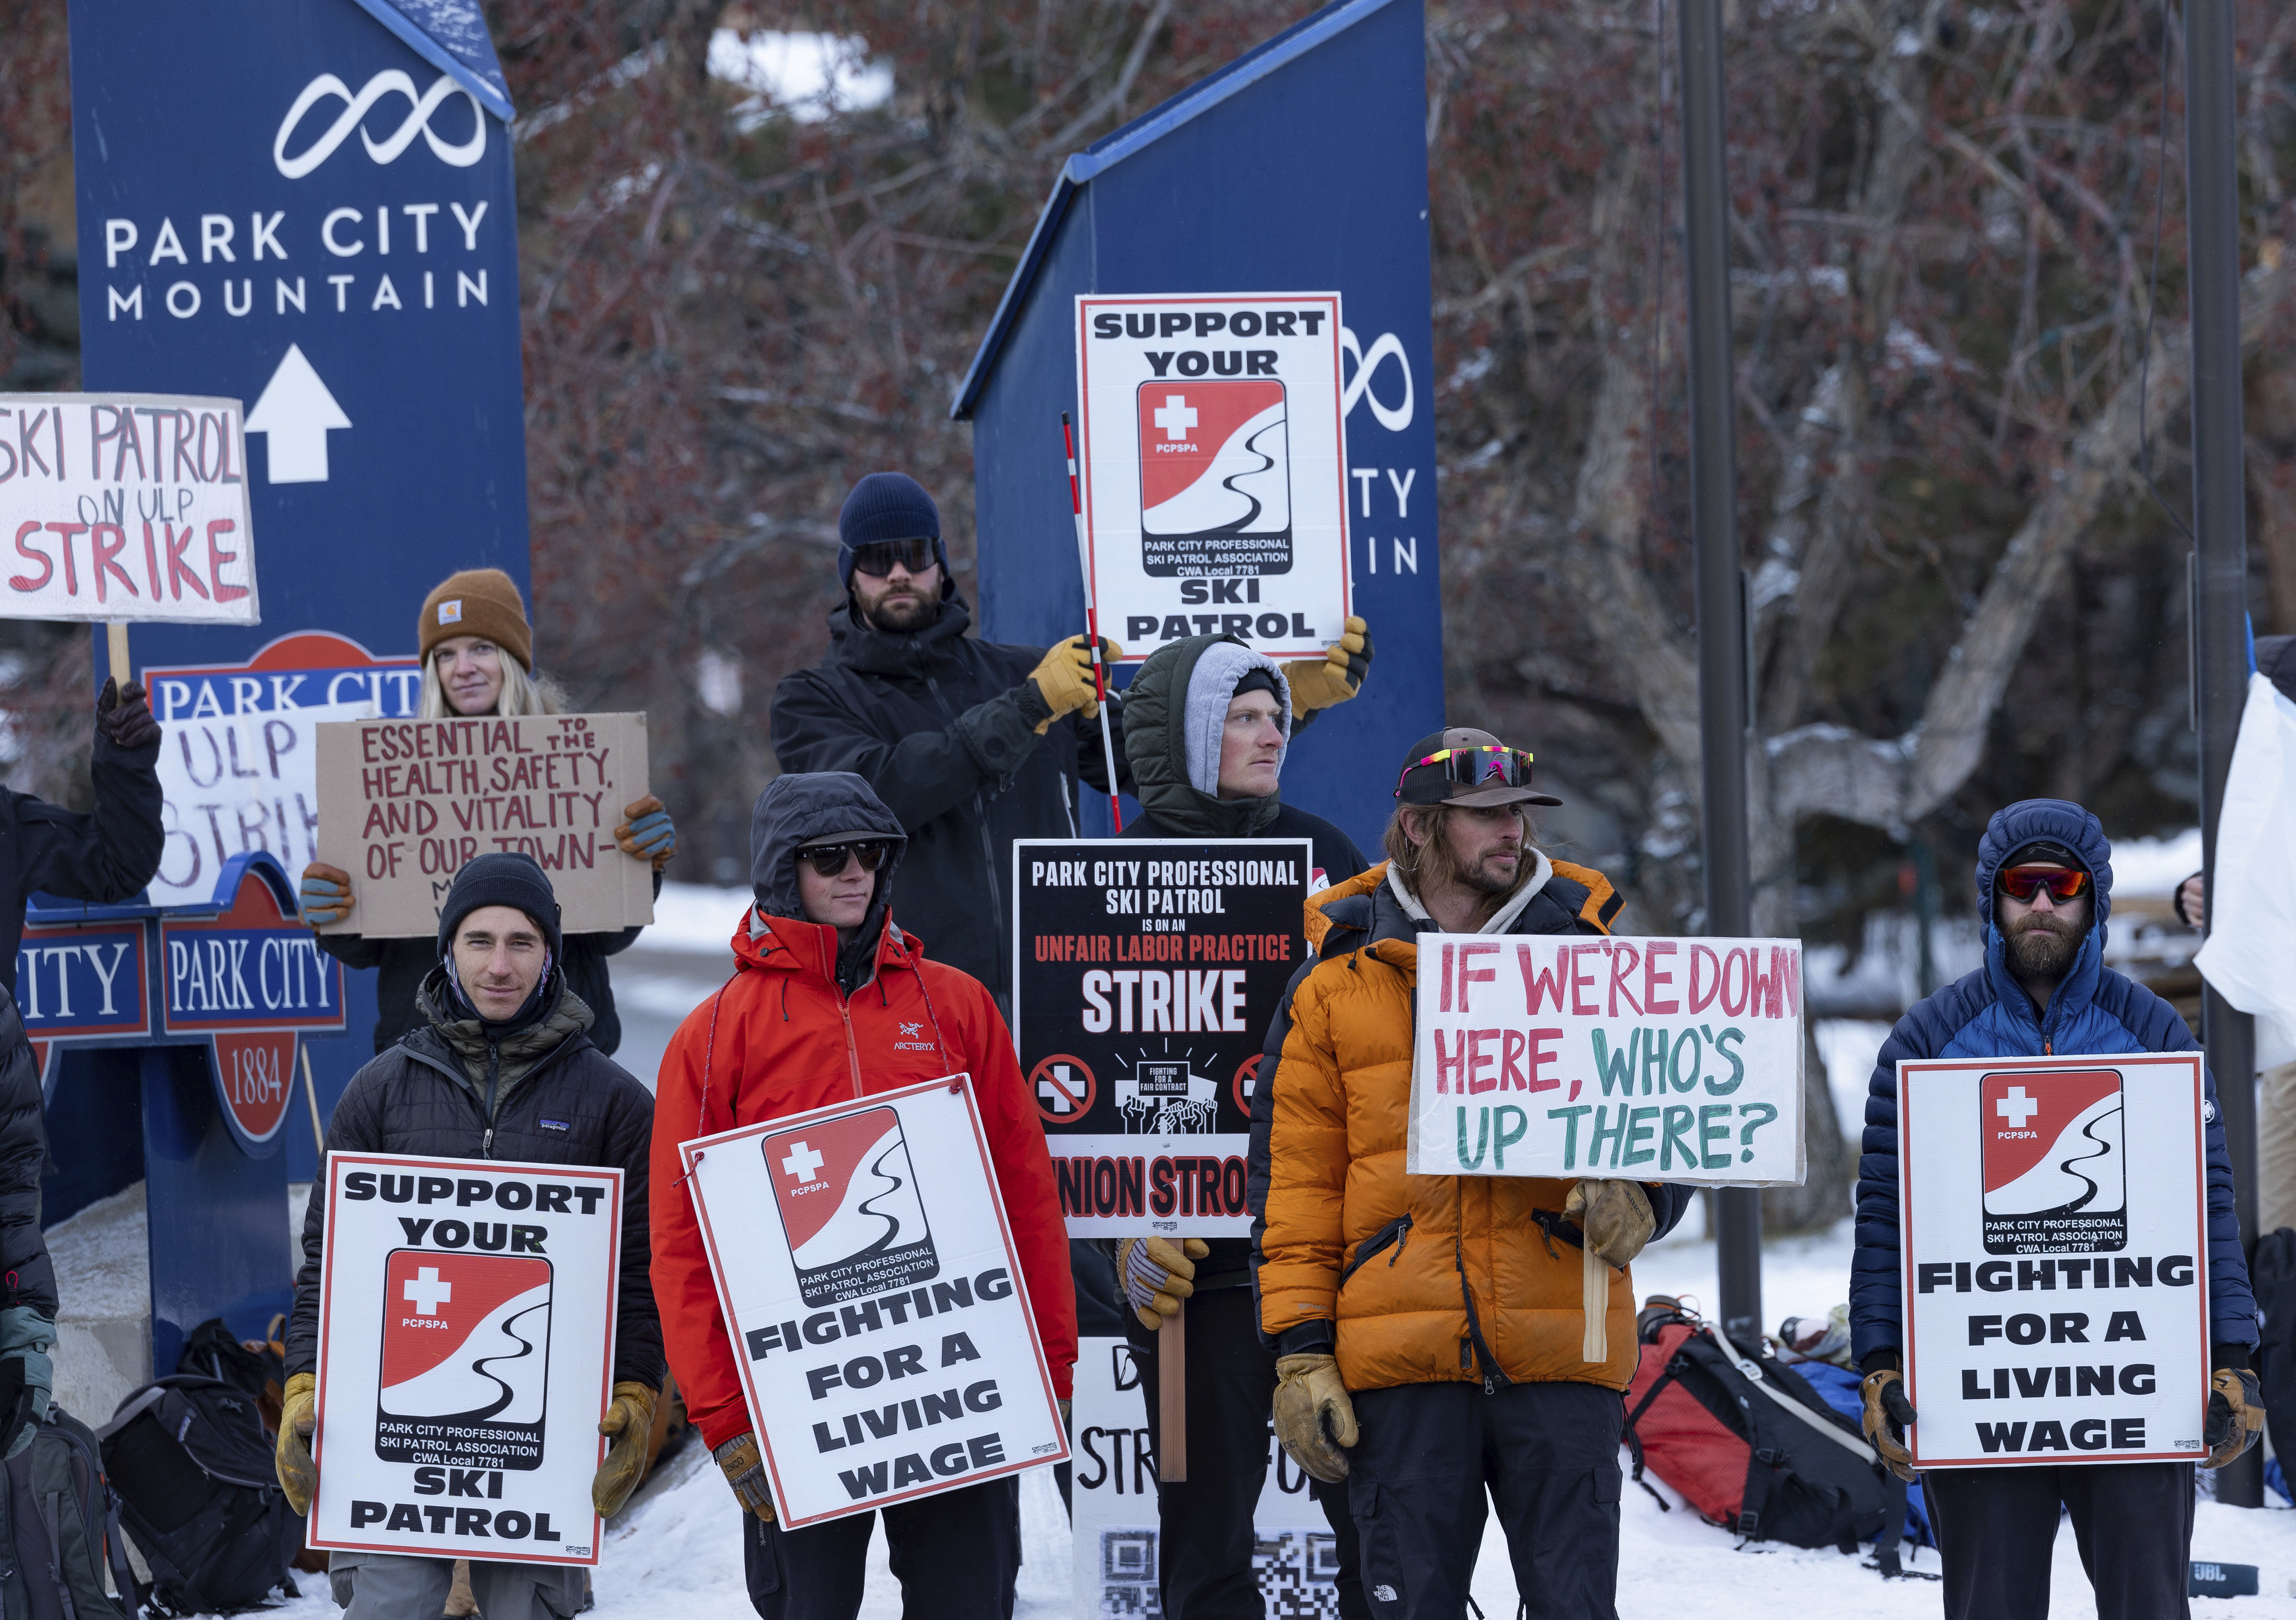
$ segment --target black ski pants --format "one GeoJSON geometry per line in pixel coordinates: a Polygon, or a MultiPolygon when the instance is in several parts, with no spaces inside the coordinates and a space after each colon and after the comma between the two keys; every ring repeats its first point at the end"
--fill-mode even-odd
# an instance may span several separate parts
{"type": "Polygon", "coordinates": [[[1351,1454],[1349,1502],[1358,1532],[1363,1587],[1378,1620],[1456,1620],[1464,1614],[1485,1527],[1487,1494],[1505,1532],[1520,1595],[1532,1620],[1615,1620],[1621,1472],[1617,1460],[1625,1411],[1620,1393],[1589,1383],[1555,1382],[1512,1385],[1486,1394],[1482,1384],[1415,1384],[1355,1393],[1353,1402],[1362,1436],[1351,1454]]]}
{"type": "MultiPolygon", "coordinates": [[[[902,1587],[904,1620],[1011,1620],[1021,1551],[1018,1479],[1006,1477],[883,1509],[891,1571],[902,1587]]],[[[864,1600],[869,1545],[877,1513],[860,1513],[791,1532],[742,1511],[745,1574],[751,1605],[762,1620],[854,1620],[864,1600]]]]}
{"type": "MultiPolygon", "coordinates": [[[[1275,1356],[1258,1338],[1252,1289],[1233,1286],[1199,1292],[1185,1306],[1187,1482],[1159,1482],[1159,1575],[1162,1613],[1167,1620],[1263,1620],[1267,1612],[1254,1571],[1254,1515],[1264,1485],[1272,1444],[1270,1410],[1275,1380],[1275,1356]]],[[[1347,1508],[1346,1485],[1309,1485],[1333,1530],[1338,1573],[1339,1612],[1343,1620],[1369,1620],[1356,1573],[1355,1527],[1347,1508]]],[[[1156,1338],[1127,1313],[1128,1333],[1140,1371],[1152,1450],[1161,1442],[1156,1338]]]]}
{"type": "Polygon", "coordinates": [[[1973,1468],[1934,1470],[1923,1475],[1923,1489],[1940,1545],[1946,1620],[2045,1620],[2050,1610],[2051,1560],[2062,1506],[2073,1528],[2079,1554],[2093,1586],[2100,1620],[2162,1620],[2190,1615],[2187,1599],[2191,1539],[2194,1524],[2194,1464],[2164,1462],[2101,1466],[1973,1468]]]}

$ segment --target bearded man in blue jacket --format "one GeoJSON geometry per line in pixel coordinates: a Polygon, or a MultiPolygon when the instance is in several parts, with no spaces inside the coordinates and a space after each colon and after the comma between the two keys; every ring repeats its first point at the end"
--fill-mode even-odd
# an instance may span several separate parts
{"type": "MultiPolygon", "coordinates": [[[[2183,1018],[2152,992],[2102,964],[2112,889],[2111,847],[2095,816],[2069,801],[2033,798],[1994,815],[1980,846],[1976,877],[1987,940],[1985,966],[1917,1004],[1894,1027],[1870,1081],[1860,1165],[1850,1305],[1853,1349],[1865,1370],[1866,1433],[1902,1477],[1914,1477],[1903,1431],[1917,1420],[1903,1384],[1896,1065],[1905,1060],[2057,1056],[2198,1050],[2183,1018]]],[[[2062,1508],[2070,1518],[2103,1620],[2185,1615],[2194,1493],[2191,1462],[1958,1469],[1930,1472],[1923,1485],[1939,1537],[1948,1620],[2043,1620],[2049,1609],[2050,1549],[2062,1508]]],[[[2207,1077],[2204,1105],[2212,1379],[2203,1431],[2212,1469],[2235,1460],[2262,1432],[2263,1410],[2250,1360],[2259,1342],[2258,1313],[2238,1234],[2232,1173],[2212,1076],[2207,1077]]]]}

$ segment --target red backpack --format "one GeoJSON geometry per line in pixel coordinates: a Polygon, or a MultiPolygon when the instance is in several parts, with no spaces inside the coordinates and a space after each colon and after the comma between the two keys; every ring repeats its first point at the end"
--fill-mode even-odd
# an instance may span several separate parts
{"type": "Polygon", "coordinates": [[[1876,1541],[1876,1568],[1886,1576],[1904,1574],[1891,1526],[1901,1530],[1906,1518],[1906,1485],[1886,1469],[1861,1433],[1769,1351],[1749,1352],[1727,1339],[1672,1298],[1653,1297],[1639,1317],[1640,1363],[1627,1395],[1626,1442],[1634,1459],[1633,1479],[1641,1484],[1646,1465],[1708,1521],[1751,1541],[1774,1540],[1805,1548],[1832,1546],[1853,1555],[1862,1542],[1876,1541]]]}

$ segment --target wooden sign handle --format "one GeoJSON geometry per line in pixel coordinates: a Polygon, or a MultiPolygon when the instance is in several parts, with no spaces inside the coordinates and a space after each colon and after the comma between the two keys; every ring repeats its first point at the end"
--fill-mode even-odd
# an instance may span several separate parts
{"type": "Polygon", "coordinates": [[[132,668],[129,652],[127,624],[120,622],[106,624],[110,672],[112,680],[121,688],[125,688],[132,680],[132,668]]]}
{"type": "Polygon", "coordinates": [[[1607,1339],[1607,1311],[1610,1289],[1609,1266],[1588,1244],[1582,1247],[1582,1308],[1585,1322],[1581,1361],[1592,1363],[1607,1362],[1609,1356],[1607,1339]]]}
{"type": "Polygon", "coordinates": [[[1185,1316],[1185,1305],[1183,1301],[1177,1311],[1162,1321],[1158,1336],[1160,1438],[1158,1466],[1160,1482],[1185,1483],[1187,1477],[1185,1316]]]}

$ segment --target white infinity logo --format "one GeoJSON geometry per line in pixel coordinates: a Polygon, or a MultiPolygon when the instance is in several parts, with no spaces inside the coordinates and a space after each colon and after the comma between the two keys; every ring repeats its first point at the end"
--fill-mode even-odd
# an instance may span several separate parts
{"type": "Polygon", "coordinates": [[[396,69],[377,73],[354,95],[341,78],[331,73],[320,75],[305,87],[288,111],[275,137],[274,158],[279,172],[288,178],[301,178],[323,164],[357,129],[369,156],[379,164],[390,164],[421,135],[437,158],[455,168],[475,165],[484,154],[487,135],[486,119],[475,96],[445,74],[420,95],[409,74],[396,69]],[[475,127],[470,139],[458,144],[448,144],[430,128],[430,118],[445,100],[458,94],[469,103],[475,127]],[[308,111],[327,97],[340,100],[345,106],[327,130],[301,153],[290,158],[287,145],[308,111]],[[412,107],[403,123],[389,138],[378,143],[361,126],[369,110],[385,96],[403,95],[412,107]]]}
{"type": "Polygon", "coordinates": [[[1350,413],[1359,400],[1367,400],[1376,420],[1390,431],[1402,431],[1410,426],[1414,412],[1413,385],[1407,356],[1393,332],[1381,334],[1365,352],[1352,331],[1342,326],[1340,336],[1342,353],[1356,363],[1354,376],[1345,383],[1342,392],[1342,416],[1350,413]],[[1372,379],[1383,359],[1390,357],[1397,361],[1404,385],[1400,405],[1390,408],[1369,389],[1372,379]]]}

